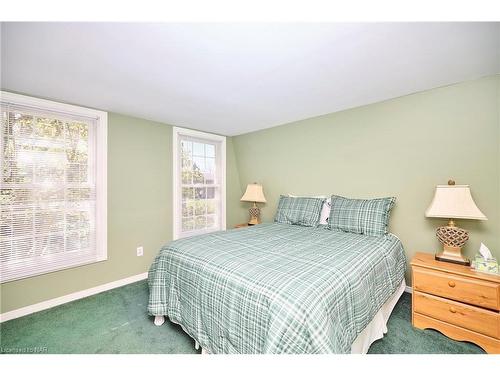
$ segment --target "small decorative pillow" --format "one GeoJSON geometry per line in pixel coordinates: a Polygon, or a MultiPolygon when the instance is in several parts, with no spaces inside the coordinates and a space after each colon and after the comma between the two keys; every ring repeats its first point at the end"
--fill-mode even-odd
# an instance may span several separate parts
{"type": "Polygon", "coordinates": [[[325,198],[301,197],[290,197],[281,195],[280,198],[275,218],[275,222],[282,223],[313,227],[317,226],[320,218],[320,214],[325,198]]]}
{"type": "Polygon", "coordinates": [[[362,234],[373,236],[379,236],[387,234],[387,230],[390,212],[397,198],[393,197],[372,199],[350,199],[343,197],[332,195],[331,200],[331,208],[328,226],[329,229],[340,230],[351,233],[362,234]]]}

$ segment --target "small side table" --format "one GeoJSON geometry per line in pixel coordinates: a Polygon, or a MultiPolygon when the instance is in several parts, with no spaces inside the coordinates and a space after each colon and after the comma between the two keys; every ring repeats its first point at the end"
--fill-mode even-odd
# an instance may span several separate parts
{"type": "Polygon", "coordinates": [[[433,254],[425,253],[416,253],[411,263],[412,269],[413,290],[412,299],[412,318],[413,326],[421,329],[432,328],[455,340],[472,342],[481,347],[488,353],[500,353],[500,276],[475,271],[466,266],[443,262],[435,260],[433,254]]]}
{"type": "MultiPolygon", "coordinates": [[[[250,225],[247,223],[240,223],[242,224],[237,224],[233,227],[236,228],[242,228],[250,226],[254,226],[255,225],[250,225]]],[[[256,225],[258,225],[257,223],[256,225]]]]}

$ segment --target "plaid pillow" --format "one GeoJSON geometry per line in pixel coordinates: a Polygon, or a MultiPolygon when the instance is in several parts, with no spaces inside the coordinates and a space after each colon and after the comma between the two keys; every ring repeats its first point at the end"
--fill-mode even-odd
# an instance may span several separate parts
{"type": "Polygon", "coordinates": [[[350,199],[338,196],[332,195],[331,200],[331,208],[328,227],[334,230],[339,230],[352,233],[363,234],[373,236],[379,236],[387,234],[387,228],[389,220],[389,214],[396,200],[395,197],[372,199],[350,199]]]}
{"type": "Polygon", "coordinates": [[[325,198],[301,197],[290,197],[281,195],[280,198],[275,218],[275,222],[312,227],[318,226],[321,211],[325,198]]]}

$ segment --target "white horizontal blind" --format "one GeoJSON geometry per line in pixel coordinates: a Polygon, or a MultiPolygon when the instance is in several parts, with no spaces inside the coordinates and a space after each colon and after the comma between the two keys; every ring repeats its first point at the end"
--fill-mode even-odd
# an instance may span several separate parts
{"type": "Polygon", "coordinates": [[[97,226],[100,222],[97,195],[97,142],[99,118],[55,111],[36,106],[18,104],[1,99],[1,137],[0,219],[0,251],[1,271],[0,278],[2,282],[31,276],[106,259],[106,246],[98,245],[97,226]]]}
{"type": "Polygon", "coordinates": [[[196,135],[181,133],[176,136],[177,148],[176,162],[178,175],[174,179],[177,184],[175,191],[177,192],[176,203],[177,212],[174,218],[177,222],[175,226],[177,229],[176,238],[189,236],[221,230],[225,229],[225,165],[225,149],[224,138],[208,134],[204,138],[198,131],[196,135]]]}

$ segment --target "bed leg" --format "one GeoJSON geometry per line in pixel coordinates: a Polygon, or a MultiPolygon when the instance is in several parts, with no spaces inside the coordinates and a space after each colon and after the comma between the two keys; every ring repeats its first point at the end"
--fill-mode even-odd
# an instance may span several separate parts
{"type": "Polygon", "coordinates": [[[198,350],[200,346],[199,347],[199,343],[195,340],[195,349],[198,350]]]}
{"type": "Polygon", "coordinates": [[[155,315],[154,324],[157,326],[161,326],[165,321],[165,317],[162,315],[157,315],[156,317],[155,315]]]}

